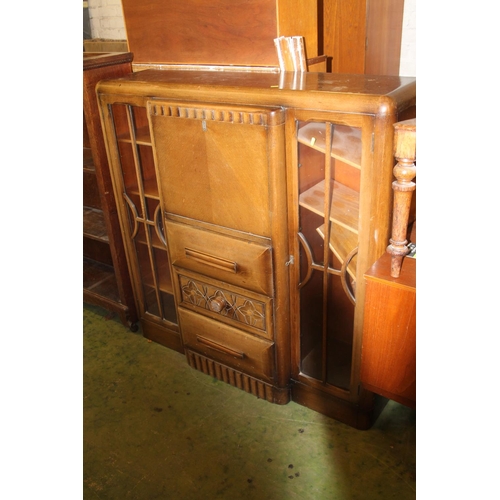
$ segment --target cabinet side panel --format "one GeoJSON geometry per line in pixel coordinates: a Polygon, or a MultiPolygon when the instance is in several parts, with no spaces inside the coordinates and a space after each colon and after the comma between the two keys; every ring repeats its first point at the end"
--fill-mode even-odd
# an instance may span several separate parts
{"type": "Polygon", "coordinates": [[[404,0],[378,0],[369,2],[369,9],[367,23],[367,35],[366,58],[365,73],[375,75],[399,75],[399,70],[401,47],[402,25],[404,4],[404,0]]]}
{"type": "Polygon", "coordinates": [[[365,65],[365,49],[366,27],[365,23],[366,13],[366,0],[356,0],[347,2],[343,0],[329,0],[324,2],[324,38],[325,54],[332,58],[330,70],[334,73],[350,73],[363,74],[365,65]]]}

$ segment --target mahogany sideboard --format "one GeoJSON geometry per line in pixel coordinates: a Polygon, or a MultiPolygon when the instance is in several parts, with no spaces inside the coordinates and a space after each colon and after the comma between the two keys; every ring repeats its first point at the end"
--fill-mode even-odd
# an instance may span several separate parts
{"type": "Polygon", "coordinates": [[[379,397],[361,385],[360,374],[365,295],[364,275],[384,252],[389,238],[392,206],[393,122],[415,116],[416,88],[415,78],[319,73],[289,73],[150,69],[98,83],[97,95],[125,251],[144,336],[185,354],[191,367],[273,403],[284,404],[291,400],[363,430],[371,426],[380,408],[379,397]]]}
{"type": "Polygon", "coordinates": [[[385,252],[374,264],[365,275],[367,289],[366,294],[361,373],[362,384],[368,389],[414,409],[416,408],[416,259],[406,257],[403,262],[399,278],[391,277],[391,255],[385,252]]]}

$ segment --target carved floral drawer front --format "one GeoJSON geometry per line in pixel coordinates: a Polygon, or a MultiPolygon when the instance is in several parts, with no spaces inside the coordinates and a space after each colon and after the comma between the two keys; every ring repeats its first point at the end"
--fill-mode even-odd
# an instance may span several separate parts
{"type": "Polygon", "coordinates": [[[253,297],[213,284],[180,274],[178,274],[179,286],[182,306],[190,308],[200,313],[233,325],[238,328],[243,328],[250,332],[272,340],[272,325],[271,321],[272,311],[272,300],[264,296],[253,297]]]}

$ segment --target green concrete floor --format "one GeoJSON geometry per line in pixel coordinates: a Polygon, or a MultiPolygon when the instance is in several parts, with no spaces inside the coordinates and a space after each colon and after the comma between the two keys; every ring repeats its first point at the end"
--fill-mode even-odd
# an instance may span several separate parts
{"type": "Polygon", "coordinates": [[[390,401],[371,430],[359,431],[292,402],[284,406],[271,404],[190,368],[184,356],[143,338],[140,332],[132,333],[112,315],[97,307],[84,305],[83,318],[84,377],[83,428],[83,488],[85,500],[114,499],[238,500],[251,499],[261,500],[386,499],[416,499],[416,412],[390,401]]]}

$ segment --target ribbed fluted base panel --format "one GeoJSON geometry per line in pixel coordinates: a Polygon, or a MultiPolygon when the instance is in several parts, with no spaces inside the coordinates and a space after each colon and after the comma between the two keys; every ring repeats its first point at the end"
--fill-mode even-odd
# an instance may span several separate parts
{"type": "Polygon", "coordinates": [[[277,388],[269,384],[263,382],[212,360],[192,351],[186,349],[186,353],[188,364],[193,368],[219,380],[227,383],[259,398],[277,404],[287,404],[290,400],[290,395],[289,388],[277,388]]]}

